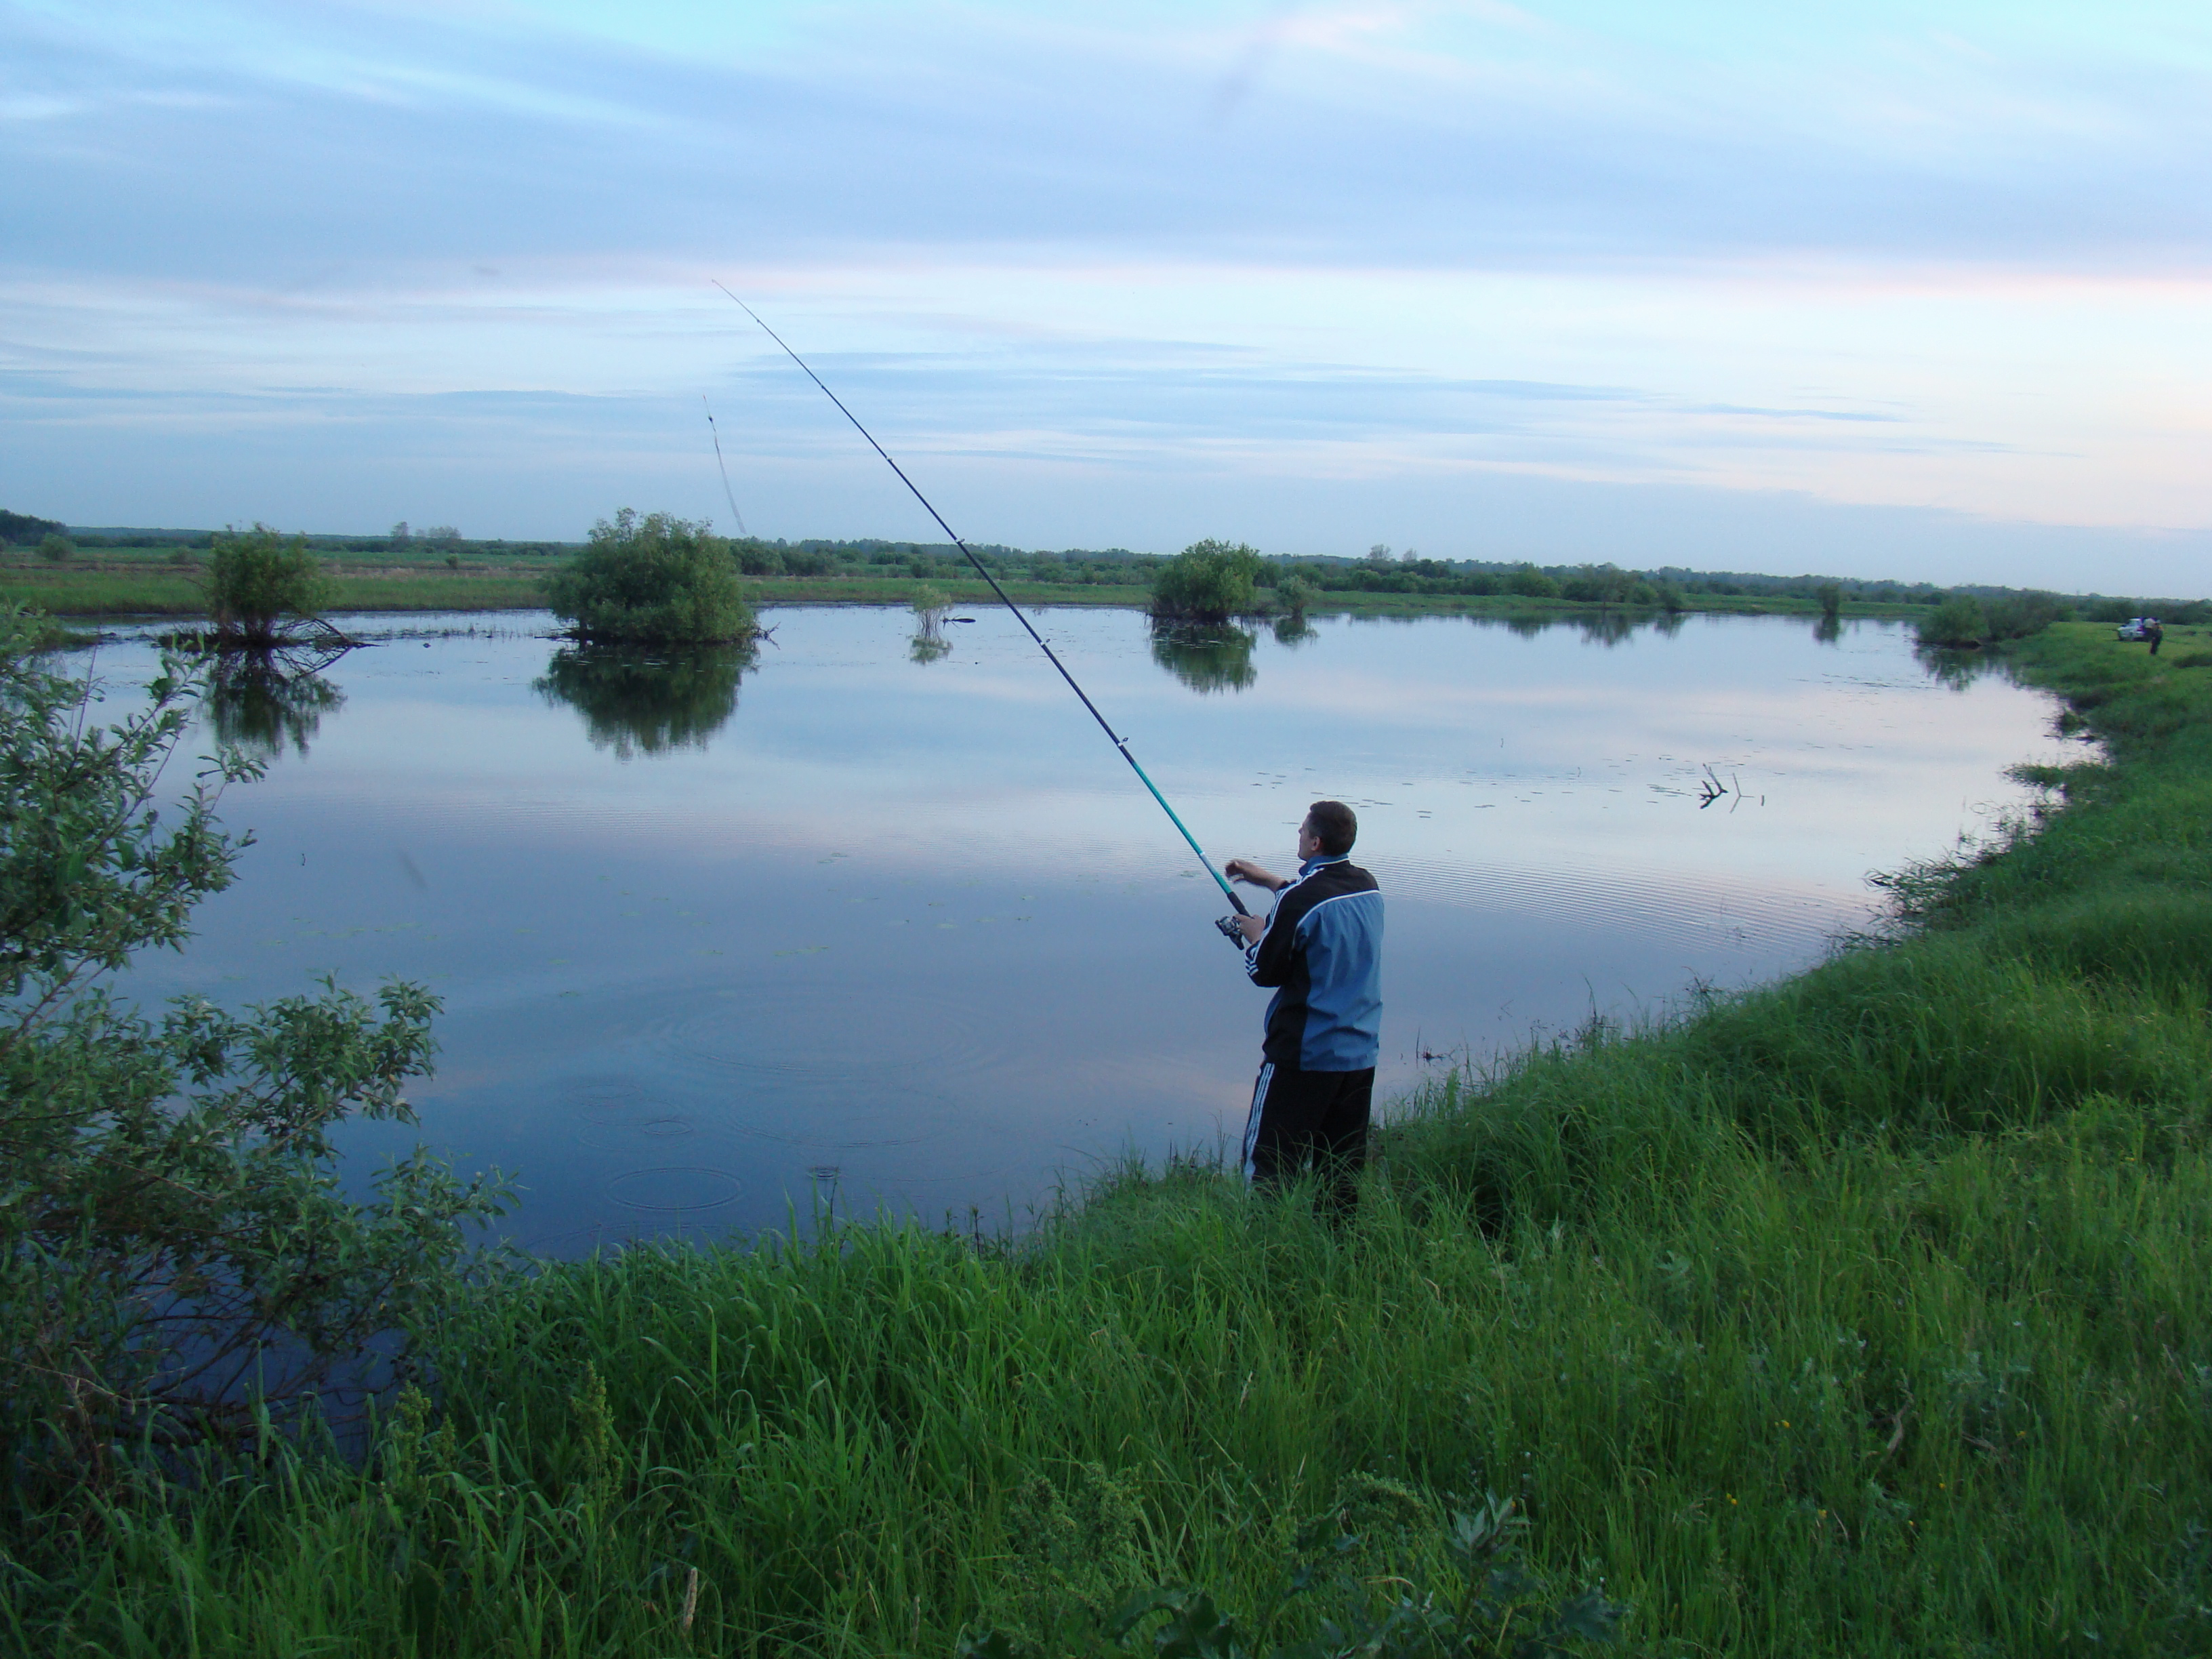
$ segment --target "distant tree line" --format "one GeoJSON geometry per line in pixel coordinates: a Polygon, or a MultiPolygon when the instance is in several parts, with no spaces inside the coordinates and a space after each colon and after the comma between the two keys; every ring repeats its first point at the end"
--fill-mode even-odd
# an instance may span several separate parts
{"type": "MultiPolygon", "coordinates": [[[[1812,601],[1831,615],[1846,603],[1939,606],[1961,594],[1978,601],[1987,619],[2008,627],[2017,619],[2005,601],[2047,599],[2031,589],[1696,569],[1674,565],[1632,570],[1610,564],[1436,559],[1379,544],[1360,556],[1258,555],[1249,574],[1258,598],[1234,609],[1297,613],[1311,599],[1340,592],[1447,597],[1517,596],[1536,600],[1633,608],[1680,609],[1712,597],[1812,601]]],[[[723,538],[743,574],[756,579],[902,578],[943,584],[973,575],[965,556],[951,544],[877,538],[723,538]]],[[[1122,548],[1027,550],[999,544],[970,544],[975,555],[995,575],[1027,583],[1152,587],[1176,558],[1122,548]]],[[[581,541],[469,539],[451,525],[415,528],[402,520],[382,536],[307,535],[303,544],[322,557],[405,556],[568,558],[585,550],[581,541]]],[[[109,549],[212,550],[217,532],[187,529],[83,528],[70,533],[59,521],[0,510],[0,544],[54,553],[54,538],[85,551],[109,549]]],[[[2183,623],[2212,621],[2212,601],[2091,594],[2059,598],[2063,616],[2113,623],[2148,613],[2183,623]]]]}
{"type": "Polygon", "coordinates": [[[62,522],[0,509],[0,544],[16,545],[35,545],[48,535],[67,536],[67,526],[62,522]]]}

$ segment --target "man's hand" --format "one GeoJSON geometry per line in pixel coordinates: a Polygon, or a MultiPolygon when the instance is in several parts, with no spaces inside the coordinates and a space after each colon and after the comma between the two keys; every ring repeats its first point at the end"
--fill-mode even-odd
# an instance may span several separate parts
{"type": "Polygon", "coordinates": [[[1288,884],[1285,879],[1273,873],[1253,860],[1238,858],[1229,860],[1224,867],[1224,872],[1230,878],[1266,888],[1271,890],[1279,890],[1288,884]]]}
{"type": "Polygon", "coordinates": [[[1248,945],[1257,943],[1265,931],[1265,921],[1259,917],[1247,915],[1236,917],[1235,923],[1248,945]]]}

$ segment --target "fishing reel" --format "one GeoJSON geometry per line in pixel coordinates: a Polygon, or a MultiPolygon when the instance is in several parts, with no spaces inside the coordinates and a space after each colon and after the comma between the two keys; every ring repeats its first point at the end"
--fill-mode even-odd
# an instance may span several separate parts
{"type": "Polygon", "coordinates": [[[1241,948],[1245,948],[1247,943],[1238,925],[1241,917],[1236,915],[1226,915],[1217,918],[1214,924],[1218,931],[1241,948]]]}

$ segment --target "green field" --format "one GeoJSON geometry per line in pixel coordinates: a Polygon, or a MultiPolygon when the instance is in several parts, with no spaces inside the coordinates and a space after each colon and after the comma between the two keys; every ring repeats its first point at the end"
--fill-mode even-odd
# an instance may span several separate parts
{"type": "MultiPolygon", "coordinates": [[[[59,566],[17,559],[0,565],[0,600],[65,618],[197,617],[206,611],[194,574],[159,554],[110,550],[59,566]]],[[[457,570],[438,559],[331,559],[326,564],[335,583],[332,612],[512,610],[542,606],[541,581],[559,559],[521,555],[503,559],[464,558],[457,570]]],[[[757,605],[905,605],[923,586],[934,586],[963,608],[995,603],[990,588],[980,579],[835,571],[820,575],[762,577],[747,581],[748,592],[757,605]]],[[[1311,614],[1650,617],[1662,614],[1653,609],[1515,597],[1336,592],[1320,594],[1311,614]]],[[[1143,607],[1151,590],[1142,582],[1046,582],[1012,576],[1003,582],[1011,597],[1025,606],[1066,605],[1143,607]]],[[[1819,615],[1818,603],[1802,595],[1687,595],[1683,608],[1698,613],[1819,615]]],[[[1920,616],[1924,606],[1853,601],[1844,606],[1845,616],[1920,616]]]]}
{"type": "Polygon", "coordinates": [[[1894,931],[1777,987],[1696,1000],[1649,1030],[1592,1029],[1397,1104],[1356,1222],[1335,1232],[1299,1204],[1257,1201],[1206,1160],[1115,1176],[1018,1243],[900,1226],[846,1228],[799,1249],[643,1250],[540,1271],[454,1313],[434,1335],[436,1404],[388,1414],[367,1468],[285,1450],[169,1485],[126,1473],[5,1520],[5,1638],[20,1652],[64,1655],[950,1654],[985,1626],[1060,1653],[1102,1649],[1094,1612],[1146,1585],[1205,1589],[1254,1654],[1452,1587],[1449,1518],[1490,1493],[1517,1505],[1537,1611],[1588,1589],[1628,1606],[1618,1651],[1655,1656],[2203,1654],[2212,1648],[2212,677],[2203,638],[2175,637],[2156,662],[2096,624],[2062,624],[2010,648],[2018,672],[2062,692],[2103,748],[2049,775],[2051,805],[1991,856],[1899,874],[1894,931]]]}
{"type": "MultiPolygon", "coordinates": [[[[158,556],[129,557],[110,553],[97,561],[84,557],[63,566],[20,562],[0,565],[0,601],[65,617],[204,617],[205,600],[193,571],[158,556]]],[[[325,562],[335,584],[332,611],[485,611],[536,607],[542,575],[557,562],[541,559],[499,562],[467,562],[457,571],[434,561],[359,563],[349,561],[325,562]]]]}

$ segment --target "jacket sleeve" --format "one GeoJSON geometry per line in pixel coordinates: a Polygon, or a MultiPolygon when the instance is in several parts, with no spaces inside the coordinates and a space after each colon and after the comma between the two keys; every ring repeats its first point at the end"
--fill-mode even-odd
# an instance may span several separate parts
{"type": "Polygon", "coordinates": [[[1247,949],[1247,973],[1255,985],[1263,988],[1277,988],[1287,983],[1297,947],[1297,927],[1306,908],[1303,903],[1279,901],[1272,912],[1260,941],[1247,949]]]}

